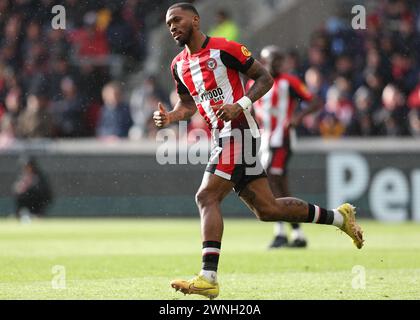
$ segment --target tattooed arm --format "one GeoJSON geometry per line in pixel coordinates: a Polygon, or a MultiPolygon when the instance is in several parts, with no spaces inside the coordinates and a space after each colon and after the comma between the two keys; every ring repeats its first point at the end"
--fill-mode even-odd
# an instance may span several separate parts
{"type": "Polygon", "coordinates": [[[253,84],[245,95],[253,102],[254,102],[261,98],[265,94],[269,91],[272,86],[274,81],[272,77],[269,73],[261,64],[261,63],[255,60],[251,67],[250,67],[246,73],[248,77],[254,80],[253,84]]]}
{"type": "MultiPolygon", "coordinates": [[[[255,59],[250,68],[245,73],[248,77],[254,80],[253,84],[245,95],[253,102],[257,101],[259,99],[270,90],[274,82],[273,78],[265,68],[255,59]]],[[[241,106],[237,103],[232,104],[227,104],[219,108],[215,115],[220,119],[224,121],[228,121],[233,119],[237,117],[243,110],[241,106]]]]}

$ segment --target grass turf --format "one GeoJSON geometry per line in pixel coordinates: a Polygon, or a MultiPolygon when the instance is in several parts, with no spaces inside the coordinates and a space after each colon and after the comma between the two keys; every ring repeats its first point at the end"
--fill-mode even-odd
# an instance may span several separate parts
{"type": "MultiPolygon", "coordinates": [[[[199,271],[201,266],[201,246],[199,220],[193,219],[46,219],[24,225],[12,220],[0,220],[0,299],[148,299],[155,300],[178,299],[204,299],[198,296],[185,296],[169,287],[169,282],[174,278],[190,277],[199,271]],[[53,269],[57,265],[65,267],[65,288],[55,290],[52,286],[52,281],[57,279],[53,269]]],[[[305,249],[266,250],[272,235],[272,224],[250,220],[225,219],[225,229],[219,266],[220,299],[420,299],[420,224],[382,224],[371,221],[361,221],[366,240],[365,247],[361,250],[356,249],[349,238],[334,227],[304,224],[304,230],[309,240],[309,247],[305,249]],[[353,288],[352,284],[360,284],[362,279],[361,268],[365,269],[365,287],[353,288]]]]}

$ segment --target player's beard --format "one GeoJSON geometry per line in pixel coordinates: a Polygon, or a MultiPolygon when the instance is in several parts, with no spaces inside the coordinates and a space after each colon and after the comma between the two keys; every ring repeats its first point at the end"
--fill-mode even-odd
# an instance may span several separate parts
{"type": "Polygon", "coordinates": [[[177,45],[181,47],[183,47],[188,43],[189,43],[192,37],[193,31],[193,27],[191,24],[188,29],[184,32],[180,38],[181,39],[175,40],[177,45]]]}

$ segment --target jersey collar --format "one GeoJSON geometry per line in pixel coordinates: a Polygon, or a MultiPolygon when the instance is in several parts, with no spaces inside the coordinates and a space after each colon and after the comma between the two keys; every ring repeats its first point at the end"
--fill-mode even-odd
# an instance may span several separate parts
{"type": "Polygon", "coordinates": [[[187,49],[187,48],[184,49],[185,55],[184,57],[195,57],[201,54],[203,51],[207,46],[210,40],[210,37],[206,35],[205,41],[203,43],[200,49],[200,50],[193,54],[190,54],[187,49]]]}
{"type": "Polygon", "coordinates": [[[206,35],[206,38],[201,47],[203,49],[206,47],[210,40],[210,37],[206,35]]]}

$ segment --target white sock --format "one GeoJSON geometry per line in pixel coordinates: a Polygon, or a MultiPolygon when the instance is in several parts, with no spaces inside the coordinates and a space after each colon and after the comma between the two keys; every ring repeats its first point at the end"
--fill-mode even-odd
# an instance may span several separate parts
{"type": "Polygon", "coordinates": [[[291,236],[292,240],[301,239],[305,239],[304,233],[303,232],[301,228],[297,228],[299,229],[292,229],[291,234],[291,236]]]}
{"type": "Polygon", "coordinates": [[[200,272],[200,276],[201,275],[205,278],[212,283],[216,283],[217,281],[217,273],[216,271],[208,270],[203,270],[203,268],[200,272]]]}
{"type": "Polygon", "coordinates": [[[284,223],[282,222],[277,222],[274,226],[274,235],[277,236],[286,236],[286,232],[284,223]]]}
{"type": "Polygon", "coordinates": [[[344,220],[343,215],[336,209],[331,210],[334,212],[334,219],[332,224],[337,227],[340,228],[342,227],[344,220]]]}

